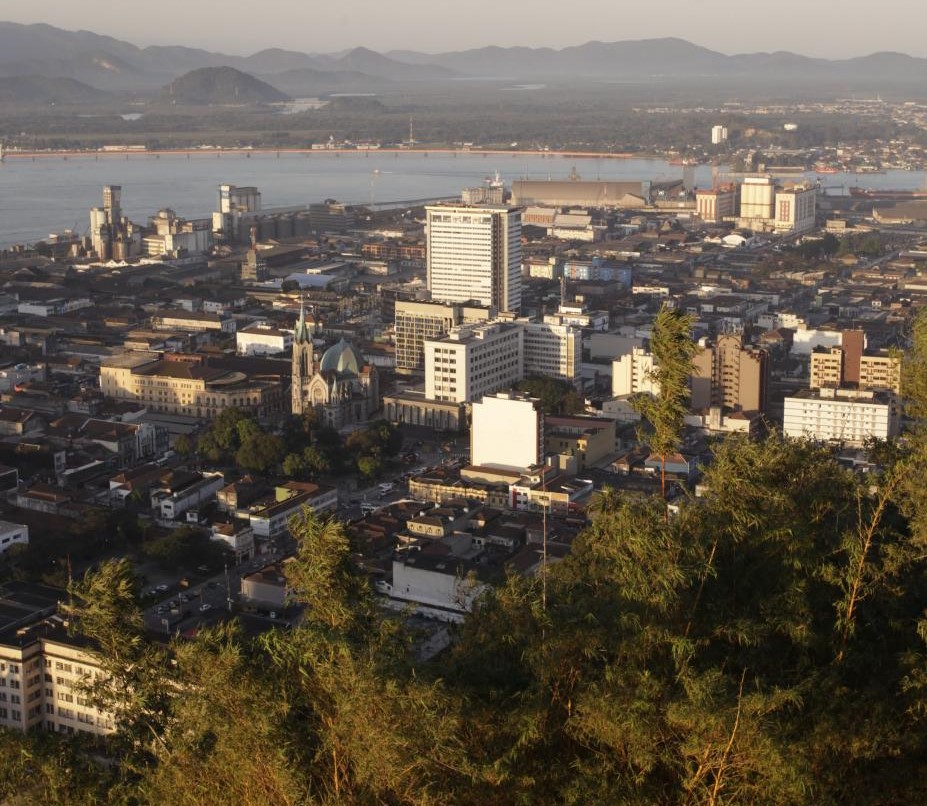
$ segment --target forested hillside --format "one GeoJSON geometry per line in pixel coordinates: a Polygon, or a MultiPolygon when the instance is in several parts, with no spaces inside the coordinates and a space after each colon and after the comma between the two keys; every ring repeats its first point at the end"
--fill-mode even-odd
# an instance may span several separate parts
{"type": "MultiPolygon", "coordinates": [[[[289,573],[294,595],[309,604],[304,622],[251,641],[232,624],[165,647],[144,642],[127,564],[109,562],[74,588],[73,624],[99,643],[110,677],[96,682],[91,695],[122,717],[123,730],[105,751],[119,762],[109,768],[58,736],[2,734],[0,789],[6,803],[315,804],[913,804],[927,802],[927,577],[927,432],[918,427],[896,444],[877,447],[882,472],[857,475],[837,464],[830,451],[804,442],[729,440],[718,447],[702,491],[667,520],[662,503],[629,502],[610,492],[601,495],[590,524],[565,560],[550,567],[546,580],[515,577],[483,600],[461,628],[451,648],[425,664],[412,661],[411,634],[377,606],[340,523],[308,514],[294,527],[301,546],[289,573]]],[[[927,414],[927,324],[921,319],[905,367],[910,414],[927,414]]]]}

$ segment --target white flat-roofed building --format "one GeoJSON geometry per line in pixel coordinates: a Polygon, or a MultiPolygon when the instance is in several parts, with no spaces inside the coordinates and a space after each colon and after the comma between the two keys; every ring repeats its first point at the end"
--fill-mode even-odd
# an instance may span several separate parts
{"type": "Polygon", "coordinates": [[[652,374],[655,368],[653,356],[649,351],[641,347],[633,347],[630,353],[621,356],[613,362],[612,379],[612,394],[616,397],[620,397],[642,393],[650,394],[655,396],[659,394],[659,382],[652,379],[652,374]]]}
{"type": "Polygon", "coordinates": [[[544,454],[543,438],[544,418],[537,399],[505,392],[494,395],[487,395],[479,402],[473,404],[471,428],[471,463],[476,466],[520,470],[540,464],[544,454]]]}
{"type": "Polygon", "coordinates": [[[500,311],[518,311],[521,306],[521,210],[500,206],[442,206],[426,206],[427,262],[427,285],[434,301],[463,302],[472,300],[500,311]]]}
{"type": "Polygon", "coordinates": [[[524,373],[526,377],[541,376],[569,382],[575,386],[579,384],[581,378],[582,358],[582,335],[579,329],[571,326],[546,322],[517,322],[524,330],[523,348],[524,362],[524,373]]]}
{"type": "Polygon", "coordinates": [[[518,324],[507,322],[489,322],[482,324],[453,328],[445,338],[424,343],[426,383],[425,390],[427,399],[462,403],[477,400],[486,394],[510,387],[524,378],[524,328],[518,324]]]}
{"type": "Polygon", "coordinates": [[[816,222],[816,211],[817,189],[809,185],[798,185],[777,191],[775,199],[775,209],[776,215],[774,225],[776,231],[802,233],[814,230],[816,222]]]}
{"type": "Polygon", "coordinates": [[[281,353],[291,349],[293,342],[293,331],[274,327],[266,322],[256,322],[236,332],[236,350],[239,355],[248,356],[271,355],[281,353]]]}
{"type": "Polygon", "coordinates": [[[899,415],[888,393],[859,390],[822,388],[803,390],[793,396],[784,398],[783,432],[786,437],[805,438],[854,446],[862,446],[870,438],[884,440],[896,435],[899,430],[899,415]]]}

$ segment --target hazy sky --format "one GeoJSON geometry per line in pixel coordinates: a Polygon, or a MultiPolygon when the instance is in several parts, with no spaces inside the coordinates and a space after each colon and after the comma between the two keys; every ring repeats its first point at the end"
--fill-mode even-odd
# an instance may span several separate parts
{"type": "Polygon", "coordinates": [[[361,45],[380,51],[402,48],[431,52],[477,47],[489,44],[562,47],[592,40],[613,41],[675,35],[725,53],[789,50],[813,56],[839,58],[890,49],[927,57],[927,0],[779,0],[762,4],[731,0],[655,0],[646,4],[629,0],[442,0],[229,0],[160,0],[155,3],[125,3],[114,0],[1,0],[0,20],[26,23],[43,22],[67,29],[86,29],[140,44],[179,44],[244,55],[270,46],[310,52],[330,52],[361,45]]]}

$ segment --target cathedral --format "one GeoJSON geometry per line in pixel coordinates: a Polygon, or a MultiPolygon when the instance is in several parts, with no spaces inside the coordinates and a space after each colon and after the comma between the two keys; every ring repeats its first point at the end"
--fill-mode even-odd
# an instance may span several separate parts
{"type": "Polygon", "coordinates": [[[315,410],[319,424],[339,429],[367,422],[371,414],[379,408],[378,372],[374,366],[364,364],[363,360],[349,343],[342,339],[323,353],[320,360],[316,361],[311,333],[306,323],[305,312],[302,307],[294,335],[292,359],[292,413],[297,414],[305,413],[311,408],[315,410]]]}

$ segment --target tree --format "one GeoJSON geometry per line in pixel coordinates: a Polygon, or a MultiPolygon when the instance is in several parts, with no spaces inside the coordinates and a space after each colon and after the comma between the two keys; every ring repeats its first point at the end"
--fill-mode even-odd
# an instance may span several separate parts
{"type": "Polygon", "coordinates": [[[651,338],[651,347],[655,367],[651,378],[659,384],[659,391],[655,397],[642,395],[635,399],[634,406],[647,420],[653,428],[653,436],[649,439],[651,450],[661,458],[661,495],[666,501],[666,457],[678,449],[690,397],[689,380],[694,371],[693,359],[698,349],[691,337],[692,318],[663,304],[654,322],[651,338]]]}
{"type": "Polygon", "coordinates": [[[266,473],[283,459],[285,451],[285,445],[279,436],[267,434],[255,426],[245,429],[245,436],[235,454],[236,465],[244,470],[260,473],[266,473]]]}
{"type": "Polygon", "coordinates": [[[127,559],[103,561],[97,570],[87,574],[84,579],[68,586],[74,602],[65,608],[72,620],[72,629],[88,638],[97,646],[102,675],[86,681],[81,687],[97,707],[113,716],[125,756],[124,760],[127,764],[152,743],[161,741],[170,706],[172,688],[165,677],[166,658],[163,648],[145,639],[143,619],[138,604],[138,583],[127,559]]]}
{"type": "Polygon", "coordinates": [[[375,456],[367,455],[357,458],[357,466],[359,471],[365,479],[372,479],[376,477],[381,473],[383,468],[381,460],[375,456]]]}
{"type": "Polygon", "coordinates": [[[187,458],[193,455],[196,447],[191,437],[186,434],[179,434],[174,441],[174,449],[178,455],[187,458]]]}

